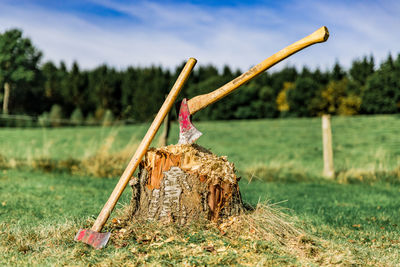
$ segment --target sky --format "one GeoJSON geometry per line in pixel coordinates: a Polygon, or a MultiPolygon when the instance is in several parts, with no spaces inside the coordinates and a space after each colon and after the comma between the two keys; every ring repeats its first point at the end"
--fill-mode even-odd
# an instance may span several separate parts
{"type": "Polygon", "coordinates": [[[324,70],[331,69],[335,61],[348,69],[353,61],[373,54],[377,65],[391,53],[394,57],[400,53],[400,1],[342,0],[322,1],[301,0],[279,1],[265,0],[243,1],[235,0],[231,1],[223,0],[217,1],[203,0],[179,1],[175,0],[155,1],[70,0],[66,1],[50,0],[0,0],[0,32],[13,28],[21,28],[23,32],[44,55],[42,62],[50,60],[57,64],[62,60],[69,66],[76,60],[83,69],[91,69],[103,64],[122,69],[128,66],[143,66],[157,65],[172,69],[181,64],[190,57],[195,57],[200,65],[211,64],[221,69],[224,65],[244,71],[260,62],[285,47],[324,26],[329,29],[330,37],[327,42],[314,45],[294,55],[272,68],[278,70],[286,66],[317,68],[324,70]]]}

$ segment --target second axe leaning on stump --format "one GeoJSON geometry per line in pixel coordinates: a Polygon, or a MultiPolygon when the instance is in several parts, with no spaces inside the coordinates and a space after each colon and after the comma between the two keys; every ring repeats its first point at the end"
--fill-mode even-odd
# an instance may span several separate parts
{"type": "Polygon", "coordinates": [[[328,29],[324,26],[319,29],[310,35],[294,43],[268,58],[233,80],[212,92],[207,94],[197,96],[189,100],[185,99],[181,102],[179,114],[180,134],[178,144],[192,144],[203,134],[195,128],[191,122],[191,115],[226,96],[245,83],[249,81],[282,60],[307,47],[316,43],[324,42],[328,39],[329,35],[328,29]]]}

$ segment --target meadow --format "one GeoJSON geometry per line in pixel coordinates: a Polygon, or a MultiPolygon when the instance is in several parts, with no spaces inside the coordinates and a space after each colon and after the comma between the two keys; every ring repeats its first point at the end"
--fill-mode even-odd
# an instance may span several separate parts
{"type": "MultiPolygon", "coordinates": [[[[121,154],[125,156],[121,161],[126,163],[149,125],[102,127],[11,129],[4,128],[0,130],[0,150],[2,169],[0,173],[0,245],[0,265],[133,265],[144,264],[167,265],[230,265],[234,264],[247,265],[333,265],[337,264],[348,265],[395,266],[400,262],[400,200],[398,196],[400,192],[400,118],[396,116],[360,116],[356,117],[334,117],[332,121],[335,167],[338,178],[329,180],[322,177],[322,163],[321,121],[317,118],[217,122],[200,122],[195,125],[205,134],[197,142],[218,155],[227,155],[229,160],[235,164],[242,179],[240,184],[243,200],[253,207],[262,204],[280,216],[301,233],[297,237],[282,239],[263,239],[262,232],[242,231],[235,235],[223,235],[210,225],[177,229],[173,227],[154,229],[155,225],[140,225],[144,232],[134,232],[130,238],[122,242],[112,241],[104,250],[96,251],[83,244],[74,242],[73,237],[79,228],[90,227],[116,182],[116,179],[96,177],[95,173],[78,175],[66,169],[54,168],[46,169],[37,164],[37,159],[51,159],[55,162],[72,160],[79,162],[99,153],[108,155],[108,159],[121,154]]],[[[130,193],[128,188],[117,206],[114,216],[121,216],[125,207],[129,203],[130,193]]],[[[178,130],[175,124],[171,130],[170,143],[176,143],[178,130]]],[[[111,219],[105,230],[113,230],[111,219]]]]}

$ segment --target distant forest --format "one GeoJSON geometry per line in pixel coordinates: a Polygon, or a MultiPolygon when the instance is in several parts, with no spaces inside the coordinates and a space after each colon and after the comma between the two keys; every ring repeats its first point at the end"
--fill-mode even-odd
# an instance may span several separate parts
{"type": "MultiPolygon", "coordinates": [[[[29,39],[24,37],[21,30],[13,29],[0,34],[0,86],[5,90],[0,90],[0,102],[3,106],[2,113],[8,115],[28,115],[40,118],[66,119],[81,124],[88,122],[100,122],[106,119],[113,121],[144,122],[153,119],[185,63],[181,63],[175,70],[169,70],[161,66],[139,67],[129,67],[119,70],[106,65],[102,65],[90,70],[82,70],[77,62],[73,63],[71,68],[67,68],[65,63],[41,62],[42,54],[29,39]]],[[[372,55],[353,60],[350,68],[346,70],[337,62],[328,70],[323,71],[319,69],[311,70],[305,67],[300,70],[288,65],[279,71],[265,72],[220,101],[199,112],[194,116],[194,120],[220,120],[318,116],[322,114],[343,115],[370,114],[391,114],[400,112],[400,54],[395,57],[389,56],[377,66],[372,55]]],[[[233,70],[228,66],[219,69],[211,65],[196,66],[180,95],[188,98],[214,90],[240,75],[243,70],[233,70]]],[[[3,126],[13,126],[11,122],[0,121],[3,126]]]]}

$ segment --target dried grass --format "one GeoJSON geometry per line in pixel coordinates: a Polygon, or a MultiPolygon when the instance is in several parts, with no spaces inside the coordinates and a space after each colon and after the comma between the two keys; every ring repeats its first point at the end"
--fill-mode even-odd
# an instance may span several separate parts
{"type": "Polygon", "coordinates": [[[182,226],[174,224],[163,224],[158,222],[140,221],[125,215],[130,213],[123,209],[111,225],[114,231],[112,241],[116,247],[129,247],[135,244],[140,247],[132,249],[137,256],[152,255],[156,252],[162,254],[169,250],[169,254],[179,254],[176,260],[180,263],[186,263],[179,260],[197,257],[199,264],[235,264],[252,266],[257,264],[261,266],[265,264],[290,264],[294,262],[307,263],[316,263],[317,256],[321,250],[320,241],[310,236],[296,226],[297,219],[288,215],[275,204],[258,204],[255,209],[238,216],[234,216],[217,223],[206,221],[198,221],[186,226],[182,226]],[[147,249],[139,249],[143,246],[147,249]]]}
{"type": "Polygon", "coordinates": [[[278,241],[282,244],[287,244],[288,241],[296,238],[304,233],[301,230],[294,226],[294,219],[289,216],[285,213],[278,206],[270,204],[258,204],[256,208],[252,211],[249,211],[239,216],[232,217],[222,222],[218,227],[222,232],[233,238],[243,237],[243,233],[247,233],[247,238],[272,241],[278,241]]]}
{"type": "Polygon", "coordinates": [[[112,152],[112,146],[116,136],[110,135],[105,140],[104,144],[94,153],[82,159],[74,159],[72,158],[59,160],[44,156],[40,156],[36,158],[21,159],[7,158],[1,155],[0,156],[0,168],[5,169],[14,168],[19,169],[23,169],[25,168],[38,170],[46,172],[64,172],[76,175],[111,178],[120,176],[123,172],[129,160],[137,146],[137,143],[130,142],[123,150],[116,152],[112,152]]]}
{"type": "Polygon", "coordinates": [[[395,169],[390,171],[386,170],[374,170],[376,169],[369,170],[353,168],[346,170],[339,171],[337,174],[336,179],[339,183],[348,184],[361,183],[370,184],[383,183],[396,184],[400,184],[400,166],[395,169]]]}
{"type": "MultiPolygon", "coordinates": [[[[268,182],[281,182],[285,183],[308,182],[318,183],[319,182],[327,182],[327,180],[321,176],[314,176],[306,171],[296,168],[289,164],[284,165],[274,164],[258,164],[247,168],[244,172],[244,177],[250,182],[254,180],[258,180],[268,182]]],[[[335,175],[335,179],[330,181],[342,184],[352,184],[356,183],[373,184],[379,183],[400,184],[400,166],[394,169],[389,169],[386,167],[373,166],[369,168],[351,168],[337,171],[335,175]]]]}
{"type": "MultiPolygon", "coordinates": [[[[238,216],[232,216],[217,223],[211,222],[207,220],[193,222],[185,227],[188,229],[192,228],[207,229],[217,229],[220,235],[234,239],[241,238],[272,241],[277,241],[282,244],[287,244],[288,240],[293,240],[305,233],[295,226],[296,219],[291,217],[282,211],[277,205],[271,204],[258,204],[255,209],[249,210],[238,216]]],[[[182,225],[167,224],[150,221],[143,221],[135,219],[131,216],[130,207],[125,207],[112,222],[114,230],[117,230],[116,240],[123,240],[133,238],[154,232],[153,227],[165,230],[168,236],[172,235],[179,235],[182,225]]]]}

